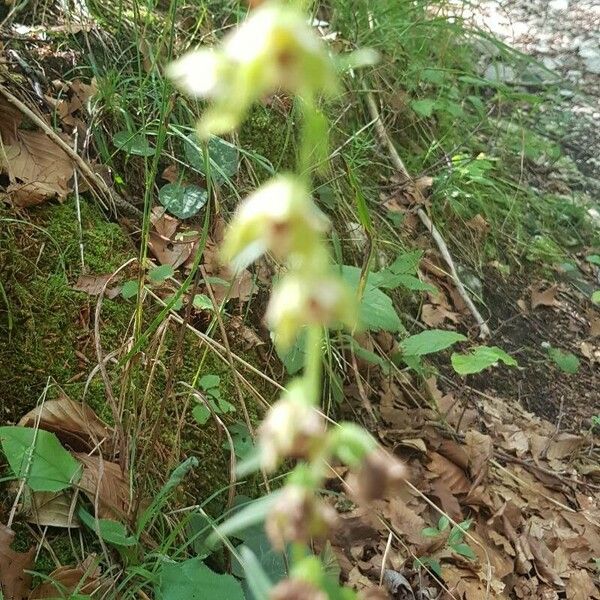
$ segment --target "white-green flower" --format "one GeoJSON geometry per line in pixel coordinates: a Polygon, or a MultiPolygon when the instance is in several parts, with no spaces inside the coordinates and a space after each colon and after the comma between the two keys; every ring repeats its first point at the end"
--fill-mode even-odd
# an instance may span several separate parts
{"type": "Polygon", "coordinates": [[[168,74],[180,87],[183,91],[195,97],[213,100],[213,106],[206,111],[198,124],[198,133],[202,136],[225,133],[239,125],[250,105],[265,95],[280,90],[308,97],[335,90],[337,81],[335,65],[324,44],[307,22],[304,14],[292,6],[272,0],[252,11],[243,23],[225,38],[221,46],[214,50],[203,48],[188,53],[169,67],[168,74]]]}
{"type": "Polygon", "coordinates": [[[259,429],[259,439],[261,450],[262,464],[266,471],[273,471],[284,458],[307,458],[323,444],[325,428],[323,419],[311,404],[309,396],[305,383],[301,378],[292,382],[288,387],[281,398],[271,407],[259,429]]]}
{"type": "Polygon", "coordinates": [[[307,186],[302,179],[292,175],[279,175],[259,188],[242,202],[233,218],[224,241],[223,257],[238,270],[247,266],[265,252],[269,251],[279,258],[299,256],[314,256],[321,245],[321,235],[329,228],[329,220],[313,202],[307,186]]]}
{"type": "Polygon", "coordinates": [[[355,325],[357,316],[356,300],[352,292],[341,278],[333,274],[315,275],[298,271],[285,276],[274,289],[267,309],[266,320],[270,329],[274,334],[276,343],[283,348],[290,347],[301,328],[307,325],[331,326],[335,324],[341,324],[351,327],[355,325]]]}

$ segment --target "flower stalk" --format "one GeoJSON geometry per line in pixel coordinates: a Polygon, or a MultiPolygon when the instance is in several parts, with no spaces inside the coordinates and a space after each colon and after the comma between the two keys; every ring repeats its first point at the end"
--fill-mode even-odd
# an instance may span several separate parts
{"type": "MultiPolygon", "coordinates": [[[[230,223],[222,248],[222,258],[238,271],[268,252],[282,263],[282,273],[275,284],[265,317],[276,345],[287,349],[305,332],[305,362],[302,376],[292,381],[267,414],[258,431],[261,468],[273,473],[287,458],[298,461],[267,520],[265,528],[275,548],[310,544],[313,539],[326,538],[336,521],[334,509],[317,493],[324,487],[326,464],[336,459],[348,465],[353,472],[357,498],[373,499],[394,488],[402,478],[403,466],[383,452],[366,430],[347,422],[328,430],[319,409],[321,400],[324,328],[345,326],[352,332],[357,326],[358,299],[333,266],[326,237],[331,223],[311,197],[310,173],[323,166],[327,157],[327,123],[317,104],[320,96],[331,95],[338,87],[337,64],[300,9],[284,1],[270,0],[260,3],[237,29],[228,35],[218,47],[193,50],[169,67],[168,74],[183,91],[211,102],[198,122],[198,134],[204,138],[233,130],[242,122],[251,104],[267,94],[281,91],[299,97],[302,114],[297,172],[277,175],[241,202],[230,223]]],[[[319,598],[354,598],[351,592],[333,595],[315,556],[295,563],[288,583],[277,586],[270,598],[277,598],[290,589],[319,589],[319,598]]]]}

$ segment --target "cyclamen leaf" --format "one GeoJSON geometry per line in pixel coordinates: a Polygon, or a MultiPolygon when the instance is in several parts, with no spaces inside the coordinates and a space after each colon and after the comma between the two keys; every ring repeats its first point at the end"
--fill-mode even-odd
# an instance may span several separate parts
{"type": "Polygon", "coordinates": [[[433,329],[431,329],[409,337],[402,341],[400,346],[405,355],[414,356],[420,356],[441,351],[460,341],[465,341],[467,338],[463,335],[453,331],[433,329]]]}
{"type": "Polygon", "coordinates": [[[451,359],[452,365],[454,369],[458,374],[463,375],[478,373],[489,367],[497,365],[500,361],[509,366],[518,366],[517,361],[499,347],[478,346],[469,353],[463,354],[453,353],[451,359]]]}
{"type": "Polygon", "coordinates": [[[142,134],[138,134],[125,131],[120,131],[115,134],[113,138],[113,142],[117,148],[129,154],[138,156],[149,157],[155,155],[155,150],[149,143],[147,138],[142,134]]]}
{"type": "Polygon", "coordinates": [[[196,185],[185,185],[174,183],[168,183],[159,190],[159,201],[170,213],[181,219],[186,219],[195,215],[206,203],[208,199],[208,191],[196,185]]]}
{"type": "Polygon", "coordinates": [[[68,451],[63,448],[55,434],[39,429],[15,426],[0,427],[0,441],[5,455],[12,470],[18,478],[24,478],[29,486],[34,491],[58,492],[79,481],[82,471],[82,466],[68,451]]]}

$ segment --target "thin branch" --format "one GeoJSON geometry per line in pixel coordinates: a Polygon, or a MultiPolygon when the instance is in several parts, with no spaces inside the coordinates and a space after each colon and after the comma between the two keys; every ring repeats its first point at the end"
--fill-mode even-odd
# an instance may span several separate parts
{"type": "MultiPolygon", "coordinates": [[[[457,272],[454,262],[447,246],[439,231],[424,210],[420,208],[416,212],[425,227],[429,231],[448,267],[456,288],[478,325],[481,339],[489,338],[491,334],[489,327],[472,301],[457,272]]],[[[411,185],[414,181],[387,132],[379,112],[373,93],[365,88],[367,105],[378,135],[383,145],[387,148],[391,162],[402,178],[402,183],[411,185]]]]}
{"type": "Polygon", "coordinates": [[[60,147],[75,164],[84,178],[88,183],[92,189],[99,190],[106,199],[125,212],[138,218],[142,218],[142,212],[111,189],[101,177],[93,172],[89,164],[54,131],[46,122],[3,86],[0,84],[0,94],[12,105],[33,122],[54,142],[60,147]]]}

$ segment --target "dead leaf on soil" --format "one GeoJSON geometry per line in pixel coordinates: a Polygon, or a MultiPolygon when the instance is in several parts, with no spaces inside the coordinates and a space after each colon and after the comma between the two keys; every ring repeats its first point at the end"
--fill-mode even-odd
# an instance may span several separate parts
{"type": "MultiPolygon", "coordinates": [[[[91,296],[96,296],[100,294],[105,286],[111,278],[113,274],[107,274],[105,275],[81,275],[72,287],[72,289],[86,293],[91,296]]],[[[105,296],[110,299],[115,298],[119,293],[119,287],[117,286],[106,289],[105,296]]]]}
{"type": "Polygon", "coordinates": [[[0,584],[2,593],[5,600],[24,600],[28,598],[29,593],[31,586],[31,575],[24,572],[33,568],[33,563],[35,552],[35,547],[33,547],[27,552],[23,553],[15,551],[11,547],[15,534],[12,530],[4,525],[0,525],[0,584]]]}
{"type": "Polygon", "coordinates": [[[48,401],[26,414],[19,422],[19,426],[34,427],[39,420],[39,428],[56,434],[60,441],[76,452],[90,451],[97,447],[100,442],[105,441],[101,446],[102,450],[112,451],[113,439],[113,432],[110,427],[100,420],[92,409],[87,405],[73,401],[63,395],[60,399],[48,401]]]}
{"type": "Polygon", "coordinates": [[[76,592],[78,597],[83,596],[91,596],[103,587],[100,581],[100,570],[97,565],[98,561],[96,557],[90,556],[77,567],[64,566],[58,568],[48,575],[48,580],[40,584],[31,592],[30,600],[53,599],[57,598],[70,597],[76,592]]]}
{"type": "Polygon", "coordinates": [[[566,585],[566,596],[568,600],[589,600],[592,598],[599,599],[600,595],[594,582],[587,571],[582,569],[572,572],[566,585]]]}
{"type": "Polygon", "coordinates": [[[11,120],[15,112],[0,108],[0,135],[2,139],[0,150],[0,170],[8,176],[9,184],[6,188],[6,193],[13,204],[19,207],[31,206],[43,202],[47,199],[57,197],[62,200],[71,192],[70,180],[73,176],[73,165],[67,154],[42,132],[19,129],[20,120],[11,120]]]}
{"type": "Polygon", "coordinates": [[[575,457],[578,451],[585,444],[585,439],[581,436],[564,432],[558,434],[549,444],[546,456],[549,460],[555,460],[562,459],[566,457],[575,457]]]}
{"type": "Polygon", "coordinates": [[[490,227],[489,223],[485,219],[481,214],[477,214],[472,218],[465,223],[468,228],[473,231],[477,238],[482,239],[486,236],[489,231],[490,227]]]}
{"type": "Polygon", "coordinates": [[[48,526],[66,528],[76,528],[80,526],[80,522],[77,516],[73,499],[73,494],[69,490],[56,493],[52,492],[30,492],[28,499],[24,509],[26,519],[30,522],[43,527],[48,526]]]}
{"type": "Polygon", "coordinates": [[[531,292],[531,308],[535,309],[539,306],[543,306],[554,307],[560,304],[556,296],[559,288],[556,284],[544,289],[544,284],[538,284],[533,286],[531,292]]]}
{"type": "Polygon", "coordinates": [[[91,456],[76,452],[75,457],[82,463],[84,467],[79,487],[95,507],[97,499],[97,517],[102,518],[121,520],[128,514],[130,503],[128,480],[119,465],[105,460],[98,456],[91,456]]]}
{"type": "Polygon", "coordinates": [[[152,229],[149,234],[148,248],[160,264],[167,264],[176,268],[182,265],[191,258],[198,244],[200,233],[189,230],[175,218],[167,214],[163,207],[154,207],[151,214],[152,229]]]}
{"type": "Polygon", "coordinates": [[[430,452],[429,457],[430,461],[426,467],[440,479],[452,494],[468,493],[471,485],[462,468],[447,458],[436,452],[430,452]]]}

